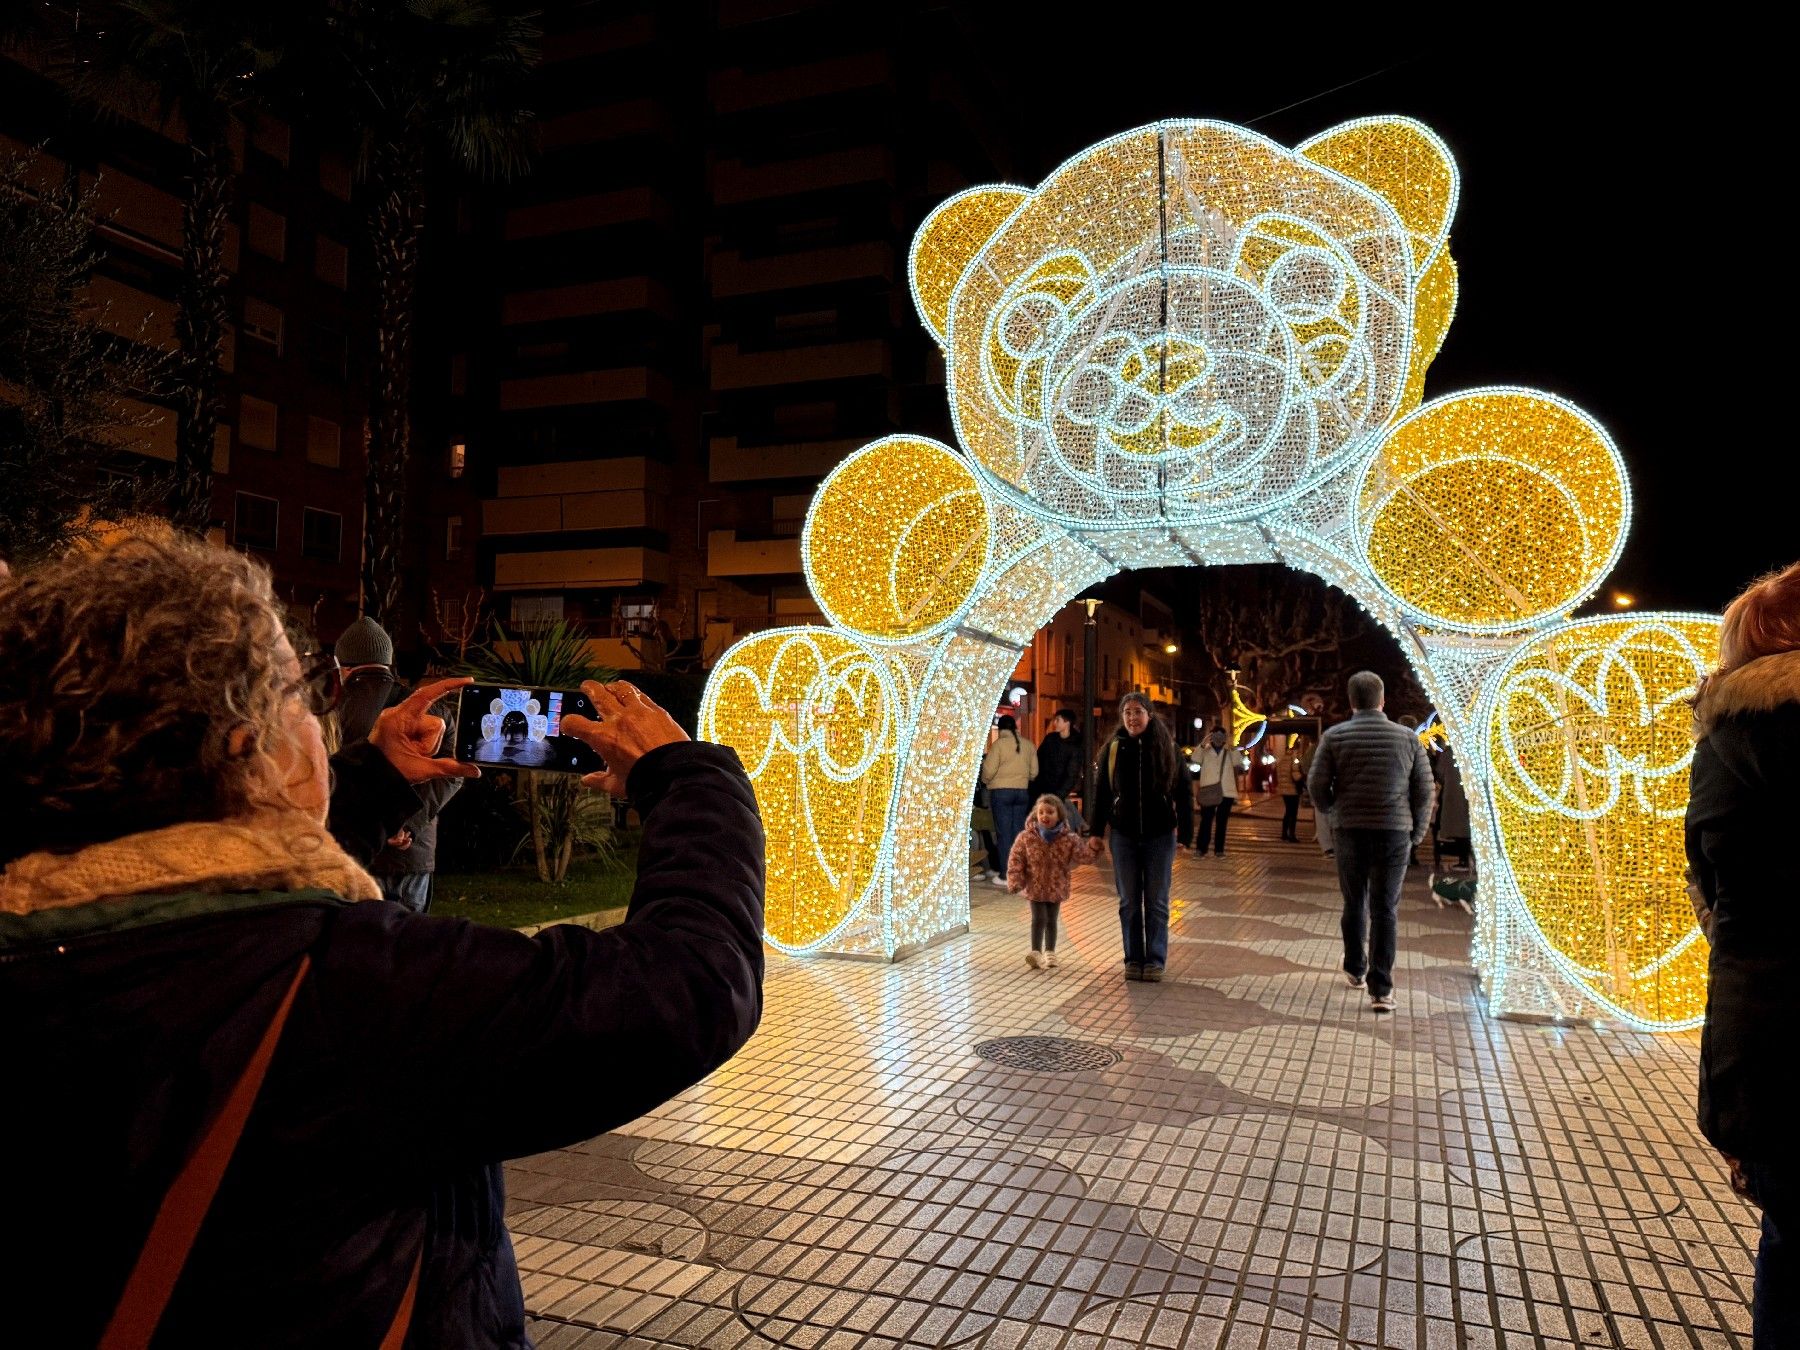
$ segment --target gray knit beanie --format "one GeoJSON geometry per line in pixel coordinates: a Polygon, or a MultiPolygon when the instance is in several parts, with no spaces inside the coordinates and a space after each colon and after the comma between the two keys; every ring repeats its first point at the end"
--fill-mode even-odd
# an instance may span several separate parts
{"type": "Polygon", "coordinates": [[[364,665],[393,665],[394,651],[392,639],[379,623],[365,615],[356,619],[337,640],[333,651],[341,666],[346,668],[364,665]]]}

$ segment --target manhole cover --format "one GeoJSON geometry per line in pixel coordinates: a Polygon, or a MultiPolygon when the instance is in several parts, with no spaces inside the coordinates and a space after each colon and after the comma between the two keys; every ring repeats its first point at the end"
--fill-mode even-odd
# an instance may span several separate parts
{"type": "Polygon", "coordinates": [[[1101,1045],[1060,1037],[1026,1036],[993,1039],[979,1043],[974,1047],[976,1054],[983,1059],[1012,1068],[1042,1072],[1070,1072],[1105,1068],[1119,1061],[1120,1056],[1116,1051],[1101,1045]]]}

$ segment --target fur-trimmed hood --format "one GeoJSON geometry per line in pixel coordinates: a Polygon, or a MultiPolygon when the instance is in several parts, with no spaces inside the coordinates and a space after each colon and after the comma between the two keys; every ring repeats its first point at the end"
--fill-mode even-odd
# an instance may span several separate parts
{"type": "Polygon", "coordinates": [[[1733,716],[1771,711],[1786,703],[1800,703],[1800,649],[1767,655],[1706,681],[1695,704],[1696,727],[1699,735],[1706,736],[1723,720],[1733,716]]]}

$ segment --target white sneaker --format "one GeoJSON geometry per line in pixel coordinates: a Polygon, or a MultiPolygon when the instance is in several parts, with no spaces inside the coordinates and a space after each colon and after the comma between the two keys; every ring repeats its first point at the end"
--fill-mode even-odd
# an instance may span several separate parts
{"type": "Polygon", "coordinates": [[[1036,950],[1026,953],[1025,960],[1027,965],[1034,969],[1044,969],[1044,961],[1042,955],[1036,950]]]}
{"type": "Polygon", "coordinates": [[[1044,953],[1044,963],[1047,967],[1056,968],[1059,964],[1056,954],[1053,950],[1044,953]]]}
{"type": "Polygon", "coordinates": [[[1349,985],[1353,989],[1360,989],[1365,987],[1365,978],[1360,976],[1351,975],[1346,971],[1346,979],[1349,985]]]}
{"type": "Polygon", "coordinates": [[[1372,1011],[1379,1013],[1391,1012],[1395,1010],[1396,1002],[1392,993],[1373,997],[1370,1004],[1372,1011]]]}
{"type": "Polygon", "coordinates": [[[1004,875],[995,874],[991,879],[991,883],[995,886],[1004,889],[1007,887],[1007,879],[1004,875]]]}

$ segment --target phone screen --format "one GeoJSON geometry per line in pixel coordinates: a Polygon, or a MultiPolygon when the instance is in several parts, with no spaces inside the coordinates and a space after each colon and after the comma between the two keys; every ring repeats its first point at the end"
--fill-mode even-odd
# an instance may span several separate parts
{"type": "Polygon", "coordinates": [[[579,691],[476,683],[461,690],[458,714],[455,756],[458,760],[488,767],[585,774],[604,770],[606,764],[596,751],[560,730],[563,717],[573,713],[598,721],[596,710],[587,696],[579,691]]]}

